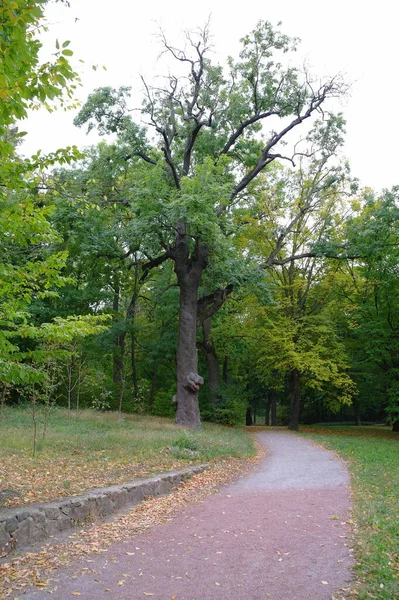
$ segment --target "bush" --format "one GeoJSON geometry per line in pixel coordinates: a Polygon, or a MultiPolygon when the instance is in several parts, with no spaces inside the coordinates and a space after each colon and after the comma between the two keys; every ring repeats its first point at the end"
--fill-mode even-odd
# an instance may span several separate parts
{"type": "Polygon", "coordinates": [[[172,398],[175,392],[171,390],[169,391],[163,390],[156,393],[154,400],[153,407],[153,413],[158,416],[165,417],[174,418],[176,409],[176,405],[172,402],[172,398]]]}
{"type": "Polygon", "coordinates": [[[241,426],[245,424],[245,417],[248,400],[246,391],[237,384],[225,384],[218,389],[218,400],[216,406],[211,406],[202,412],[202,416],[204,420],[224,425],[241,426]]]}

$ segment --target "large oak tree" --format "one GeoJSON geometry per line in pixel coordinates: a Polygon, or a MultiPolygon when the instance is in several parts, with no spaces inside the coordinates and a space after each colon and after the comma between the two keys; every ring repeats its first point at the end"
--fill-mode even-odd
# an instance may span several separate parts
{"type": "Polygon", "coordinates": [[[203,321],[220,307],[234,284],[237,268],[231,241],[231,220],[236,208],[250,201],[253,182],[275,160],[295,162],[295,149],[284,150],[286,141],[292,142],[294,131],[323,111],[326,101],[345,92],[340,77],[318,82],[305,71],[288,65],[288,54],[295,50],[298,42],[275,29],[267,22],[259,22],[255,30],[241,40],[241,50],[238,60],[229,59],[227,69],[212,64],[209,28],[186,34],[185,48],[176,48],[162,35],[163,50],[178,66],[175,73],[152,85],[144,80],[144,99],[141,109],[141,123],[134,123],[129,107],[129,89],[102,88],[93,92],[75,120],[76,125],[98,126],[100,133],[118,133],[122,160],[130,161],[134,167],[133,184],[129,199],[136,212],[137,228],[145,227],[148,242],[140,250],[147,259],[143,270],[152,270],[168,260],[172,260],[180,294],[179,332],[177,350],[177,423],[189,426],[199,426],[198,390],[203,380],[198,374],[196,340],[199,314],[203,321]]]}

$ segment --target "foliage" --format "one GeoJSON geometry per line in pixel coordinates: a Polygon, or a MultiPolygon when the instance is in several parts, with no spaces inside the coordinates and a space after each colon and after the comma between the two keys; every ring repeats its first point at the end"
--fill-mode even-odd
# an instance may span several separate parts
{"type": "MultiPolygon", "coordinates": [[[[196,325],[201,323],[207,310],[213,314],[219,309],[227,295],[254,277],[257,267],[247,249],[245,254],[234,244],[235,216],[252,205],[257,193],[257,181],[277,159],[294,163],[295,149],[292,157],[280,154],[287,135],[309,118],[314,126],[308,137],[309,157],[318,155],[312,162],[315,172],[333,153],[341,142],[342,116],[325,115],[321,107],[328,99],[345,93],[346,87],[338,77],[316,84],[311,76],[294,67],[286,67],[281,55],[295,50],[298,41],[283,34],[269,23],[260,21],[252,32],[241,40],[241,50],[237,59],[229,58],[227,70],[212,63],[210,57],[210,35],[208,26],[187,35],[187,46],[183,49],[174,47],[161,35],[164,53],[186,70],[186,76],[168,75],[163,83],[153,85],[143,80],[142,125],[133,121],[130,108],[130,89],[124,86],[118,90],[107,87],[95,90],[74,120],[79,127],[97,128],[100,134],[116,134],[116,141],[108,151],[108,172],[115,167],[110,194],[104,194],[103,199],[108,203],[110,196],[119,199],[115,189],[123,189],[122,201],[129,219],[129,231],[134,243],[125,243],[123,255],[143,270],[139,277],[141,284],[156,269],[171,260],[180,294],[177,348],[177,422],[199,426],[197,390],[188,391],[184,384],[190,372],[196,373],[198,368],[195,344],[196,325]],[[316,115],[326,116],[322,123],[315,119],[316,115]]],[[[320,186],[330,189],[343,177],[338,166],[320,186]]],[[[283,237],[272,253],[270,265],[279,258],[283,237]]],[[[305,202],[302,211],[310,212],[312,206],[305,202]]],[[[92,188],[83,190],[87,200],[92,188]]]]}
{"type": "MultiPolygon", "coordinates": [[[[0,71],[0,96],[2,100],[0,110],[0,177],[2,184],[0,190],[0,233],[4,242],[0,262],[0,379],[4,384],[31,383],[40,380],[40,375],[30,364],[23,364],[19,346],[15,339],[15,333],[22,324],[27,333],[29,320],[28,306],[34,300],[52,296],[65,281],[60,271],[65,263],[65,253],[51,251],[52,246],[59,238],[49,223],[50,207],[43,207],[39,194],[41,171],[57,162],[66,163],[81,155],[73,148],[59,150],[41,159],[40,152],[30,159],[21,159],[16,155],[15,148],[21,135],[16,127],[19,121],[27,116],[27,110],[43,105],[50,107],[49,102],[64,95],[71,97],[76,81],[76,73],[72,70],[67,57],[71,56],[68,40],[60,47],[58,42],[53,62],[41,64],[39,60],[40,42],[38,32],[43,25],[43,15],[44,1],[6,0],[2,5],[2,16],[0,43],[1,62],[0,71]]],[[[36,330],[31,327],[30,336],[36,330]]]]}
{"type": "Polygon", "coordinates": [[[173,416],[177,406],[170,401],[176,393],[175,368],[179,372],[177,397],[186,399],[185,372],[197,372],[197,342],[201,369],[210,391],[199,396],[203,419],[242,425],[248,404],[258,416],[269,410],[272,395],[283,420],[292,397],[294,378],[306,420],[339,411],[352,402],[358,421],[365,414],[394,421],[398,413],[397,316],[397,257],[398,190],[384,191],[379,197],[369,190],[359,191],[340,153],[345,131],[344,118],[328,112],[328,99],[345,94],[346,87],[339,77],[317,82],[282,56],[292,54],[299,43],[264,21],[242,40],[238,58],[230,58],[225,69],[211,61],[209,26],[187,35],[185,49],[176,48],[161,34],[164,53],[178,66],[177,73],[151,83],[143,80],[142,111],[131,112],[131,89],[104,87],[93,92],[74,120],[77,125],[110,137],[82,155],[73,147],[25,159],[18,156],[19,124],[31,108],[70,102],[78,80],[69,63],[69,42],[57,43],[52,62],[39,63],[44,2],[7,1],[0,45],[4,58],[0,71],[0,151],[1,155],[0,232],[4,241],[0,261],[0,392],[3,404],[34,393],[78,411],[84,406],[173,416]],[[290,136],[307,120],[309,132],[292,148],[290,136]],[[182,299],[191,296],[190,318],[181,320],[182,299]],[[182,368],[181,358],[189,346],[190,364],[182,368]],[[207,341],[202,330],[205,320],[212,326],[207,341]],[[189,344],[180,326],[190,322],[189,344]],[[207,361],[211,355],[217,365],[213,372],[207,361]],[[108,315],[107,328],[99,315],[108,315]]]}

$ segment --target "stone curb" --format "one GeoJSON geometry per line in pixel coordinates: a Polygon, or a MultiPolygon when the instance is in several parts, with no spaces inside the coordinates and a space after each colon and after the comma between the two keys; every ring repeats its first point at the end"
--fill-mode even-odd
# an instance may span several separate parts
{"type": "Polygon", "coordinates": [[[135,505],[147,497],[152,496],[159,496],[170,492],[173,488],[197,473],[204,471],[209,466],[205,464],[167,472],[155,476],[105,488],[95,488],[82,495],[57,500],[49,503],[41,504],[37,503],[18,508],[0,509],[0,550],[4,553],[10,552],[82,524],[88,519],[92,519],[110,514],[122,508],[135,505]]]}

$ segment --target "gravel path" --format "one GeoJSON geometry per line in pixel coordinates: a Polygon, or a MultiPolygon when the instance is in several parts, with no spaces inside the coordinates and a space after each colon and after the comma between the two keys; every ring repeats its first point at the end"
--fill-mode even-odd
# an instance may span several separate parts
{"type": "Polygon", "coordinates": [[[56,571],[52,595],[45,591],[26,591],[25,600],[48,597],[59,600],[80,596],[83,600],[142,600],[148,597],[159,600],[328,600],[347,584],[351,577],[352,560],[348,544],[349,527],[346,523],[350,502],[348,475],[343,464],[332,454],[288,432],[258,432],[259,440],[267,446],[270,454],[255,472],[191,507],[168,523],[110,548],[105,556],[93,556],[71,569],[56,571]],[[82,568],[90,568],[82,574],[82,568]]]}

